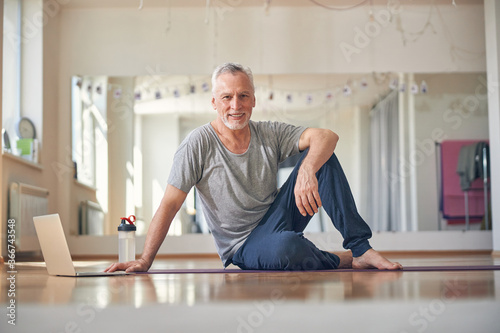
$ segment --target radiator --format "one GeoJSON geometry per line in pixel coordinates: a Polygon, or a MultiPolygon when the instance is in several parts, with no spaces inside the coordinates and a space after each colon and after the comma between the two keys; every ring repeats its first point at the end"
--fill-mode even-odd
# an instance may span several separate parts
{"type": "Polygon", "coordinates": [[[79,206],[80,216],[79,233],[85,235],[104,235],[104,220],[105,216],[101,206],[97,203],[88,200],[80,202],[80,208],[79,206]]]}
{"type": "Polygon", "coordinates": [[[21,183],[11,183],[9,190],[9,219],[15,219],[16,241],[16,251],[21,252],[31,252],[40,250],[39,244],[34,226],[33,220],[33,216],[46,215],[48,210],[48,199],[49,191],[46,189],[21,183]]]}

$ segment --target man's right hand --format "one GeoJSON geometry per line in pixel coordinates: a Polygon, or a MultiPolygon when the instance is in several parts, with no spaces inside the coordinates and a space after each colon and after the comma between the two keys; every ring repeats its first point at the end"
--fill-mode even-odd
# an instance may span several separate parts
{"type": "Polygon", "coordinates": [[[167,185],[166,191],[158,209],[153,218],[149,227],[143,251],[140,259],[123,263],[112,263],[104,272],[124,271],[129,272],[144,272],[148,271],[153,262],[157,252],[166,236],[171,223],[176,214],[179,210],[188,194],[171,185],[167,185]]]}
{"type": "Polygon", "coordinates": [[[144,272],[148,271],[151,265],[141,258],[141,259],[135,261],[131,261],[123,263],[114,263],[104,270],[104,272],[126,271],[127,273],[132,272],[144,272]]]}

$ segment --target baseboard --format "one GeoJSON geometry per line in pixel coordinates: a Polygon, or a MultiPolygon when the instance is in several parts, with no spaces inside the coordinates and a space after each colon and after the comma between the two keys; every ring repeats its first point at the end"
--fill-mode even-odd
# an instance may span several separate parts
{"type": "MultiPolygon", "coordinates": [[[[493,249],[492,240],[493,240],[491,231],[422,231],[418,232],[375,232],[370,240],[371,247],[380,252],[410,252],[415,251],[419,252],[424,251],[432,252],[437,251],[487,251],[491,252],[493,249]]],[[[343,240],[339,232],[326,232],[324,233],[315,233],[307,234],[306,237],[323,250],[330,251],[343,251],[342,245],[343,240]]]]}
{"type": "MultiPolygon", "coordinates": [[[[159,259],[219,259],[218,253],[199,253],[177,254],[173,254],[157,254],[154,260],[159,259]]],[[[72,255],[72,259],[76,261],[97,261],[101,260],[106,261],[117,261],[118,259],[117,255],[97,255],[91,254],[93,255],[72,255]]],[[[138,260],[140,257],[140,253],[136,257],[138,260]]]]}
{"type": "Polygon", "coordinates": [[[194,253],[190,254],[160,254],[156,256],[156,258],[161,259],[219,259],[219,255],[216,253],[194,253]]]}
{"type": "Polygon", "coordinates": [[[447,256],[445,257],[454,256],[467,256],[484,255],[488,255],[492,254],[491,250],[435,250],[431,251],[425,250],[417,250],[413,251],[378,251],[383,255],[389,257],[438,257],[447,256]]]}

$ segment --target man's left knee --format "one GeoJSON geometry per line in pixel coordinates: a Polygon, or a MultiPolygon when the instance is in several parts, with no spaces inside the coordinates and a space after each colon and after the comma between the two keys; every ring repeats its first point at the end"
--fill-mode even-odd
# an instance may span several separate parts
{"type": "Polygon", "coordinates": [[[319,268],[317,260],[312,253],[311,248],[312,244],[302,235],[304,234],[291,231],[281,232],[279,248],[280,250],[276,254],[282,258],[282,263],[287,263],[283,270],[316,270],[319,268]]]}

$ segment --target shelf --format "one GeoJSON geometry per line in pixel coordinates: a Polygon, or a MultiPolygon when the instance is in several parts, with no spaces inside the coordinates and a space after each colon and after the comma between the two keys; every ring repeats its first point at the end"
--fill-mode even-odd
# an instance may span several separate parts
{"type": "Polygon", "coordinates": [[[97,190],[98,189],[90,185],[84,184],[86,183],[81,182],[76,179],[74,179],[75,184],[79,186],[88,190],[96,192],[97,190]]]}
{"type": "Polygon", "coordinates": [[[6,157],[11,160],[16,162],[17,163],[23,164],[35,169],[42,171],[43,170],[43,166],[41,164],[30,161],[21,157],[5,151],[3,151],[2,154],[2,156],[6,157]]]}

